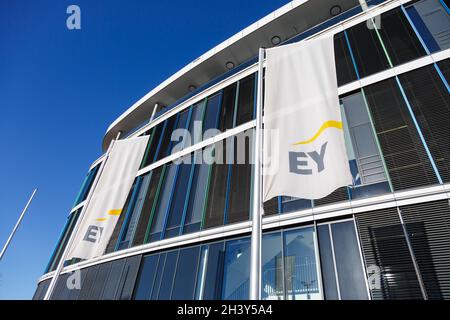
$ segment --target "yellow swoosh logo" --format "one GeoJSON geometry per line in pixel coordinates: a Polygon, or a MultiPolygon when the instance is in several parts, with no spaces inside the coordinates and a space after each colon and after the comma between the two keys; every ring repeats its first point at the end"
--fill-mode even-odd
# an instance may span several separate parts
{"type": "Polygon", "coordinates": [[[343,129],[343,124],[341,121],[337,121],[331,120],[330,121],[326,121],[317,132],[311,139],[305,141],[301,141],[293,144],[294,146],[303,145],[311,143],[317,139],[323,132],[324,131],[329,128],[335,128],[341,130],[343,129]]]}
{"type": "Polygon", "coordinates": [[[121,215],[122,211],[122,209],[118,209],[114,210],[110,210],[108,213],[108,215],[119,216],[121,215]]]}

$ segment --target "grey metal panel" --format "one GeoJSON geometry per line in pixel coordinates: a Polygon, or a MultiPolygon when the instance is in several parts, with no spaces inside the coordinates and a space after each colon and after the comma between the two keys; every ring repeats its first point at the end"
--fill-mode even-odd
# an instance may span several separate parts
{"type": "Polygon", "coordinates": [[[140,264],[142,256],[138,255],[139,256],[134,256],[126,259],[126,261],[116,295],[116,300],[131,300],[140,264]]]}

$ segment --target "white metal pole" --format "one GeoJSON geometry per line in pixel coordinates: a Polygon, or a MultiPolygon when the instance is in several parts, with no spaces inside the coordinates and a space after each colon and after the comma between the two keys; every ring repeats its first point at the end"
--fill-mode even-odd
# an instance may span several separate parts
{"type": "Polygon", "coordinates": [[[250,279],[250,300],[261,300],[261,253],[262,231],[262,183],[262,115],[263,93],[263,79],[264,61],[265,49],[260,47],[259,54],[258,84],[257,91],[256,123],[255,142],[254,171],[254,185],[252,204],[253,204],[252,221],[251,252],[250,279]]]}
{"type": "Polygon", "coordinates": [[[23,219],[25,214],[35,195],[37,191],[37,187],[33,192],[27,203],[22,212],[16,224],[11,233],[2,250],[0,254],[0,261],[1,261],[13,238],[15,234],[23,219]]]}
{"type": "Polygon", "coordinates": [[[67,255],[72,245],[79,228],[84,217],[86,211],[98,182],[108,158],[114,143],[114,141],[120,139],[121,132],[119,131],[115,140],[112,140],[108,149],[106,153],[105,158],[100,167],[97,175],[89,193],[87,197],[86,203],[83,208],[70,236],[59,262],[57,268],[48,288],[45,295],[44,300],[50,300],[52,294],[55,288],[56,284],[61,272],[64,267],[64,263],[67,255]]]}

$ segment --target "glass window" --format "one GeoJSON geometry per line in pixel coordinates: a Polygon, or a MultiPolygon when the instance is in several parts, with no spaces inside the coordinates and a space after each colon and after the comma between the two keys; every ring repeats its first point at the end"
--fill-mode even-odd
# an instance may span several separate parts
{"type": "Polygon", "coordinates": [[[407,7],[407,12],[430,52],[434,52],[450,48],[450,17],[448,9],[443,6],[441,1],[437,0],[420,0],[422,1],[417,1],[407,7]]]}
{"type": "Polygon", "coordinates": [[[371,75],[389,68],[389,63],[374,28],[368,29],[368,22],[363,22],[346,30],[359,74],[361,78],[371,75]]]}
{"type": "Polygon", "coordinates": [[[233,122],[235,110],[236,101],[236,97],[237,83],[233,83],[233,84],[227,87],[223,91],[223,97],[222,102],[220,122],[219,129],[223,132],[229,129],[233,128],[233,122]]]}
{"type": "Polygon", "coordinates": [[[399,190],[433,184],[437,183],[437,179],[418,133],[397,84],[395,79],[389,79],[364,88],[368,104],[373,118],[374,124],[383,153],[388,172],[395,190],[399,190]]]}
{"type": "Polygon", "coordinates": [[[158,193],[162,179],[162,175],[163,167],[158,167],[148,175],[151,175],[148,188],[144,200],[140,216],[133,239],[133,246],[135,246],[143,244],[145,240],[149,222],[158,193]]]}
{"type": "Polygon", "coordinates": [[[162,122],[150,130],[149,134],[150,136],[146,151],[144,155],[143,160],[141,167],[142,168],[143,168],[153,163],[154,163],[157,153],[163,131],[165,127],[165,124],[166,123],[162,122]]]}
{"type": "Polygon", "coordinates": [[[230,166],[230,177],[228,194],[227,215],[227,223],[234,223],[248,220],[249,216],[251,196],[252,172],[253,167],[251,163],[250,154],[252,150],[252,144],[253,130],[251,130],[239,134],[230,138],[234,141],[234,162],[230,166]]]}
{"type": "Polygon", "coordinates": [[[136,186],[135,195],[133,195],[132,205],[129,206],[126,212],[126,221],[123,228],[120,240],[118,247],[119,250],[130,247],[137,225],[144,202],[151,178],[151,173],[146,175],[142,178],[138,177],[139,185],[136,186]]]}
{"type": "Polygon", "coordinates": [[[203,137],[202,125],[205,112],[205,110],[206,100],[203,101],[198,103],[192,107],[192,113],[189,126],[189,131],[191,135],[191,140],[192,138],[191,144],[193,145],[197,143],[202,141],[203,137]]]}
{"type": "Polygon", "coordinates": [[[381,27],[379,30],[383,41],[390,58],[393,65],[399,65],[417,58],[424,56],[426,53],[424,49],[405,16],[400,8],[396,8],[381,15],[381,27]]]}
{"type": "Polygon", "coordinates": [[[226,159],[225,152],[226,146],[222,141],[214,145],[214,152],[216,156],[216,162],[211,165],[211,170],[210,185],[208,191],[208,197],[205,217],[204,228],[210,228],[224,225],[224,215],[226,203],[226,194],[228,185],[227,181],[229,166],[223,159],[226,159]]]}
{"type": "Polygon", "coordinates": [[[289,300],[315,300],[321,298],[318,279],[315,247],[314,232],[313,227],[296,230],[288,231],[284,233],[284,261],[285,283],[286,298],[289,300]]]}
{"type": "Polygon", "coordinates": [[[166,231],[164,237],[167,238],[178,236],[180,233],[180,227],[182,220],[186,200],[189,195],[189,185],[191,173],[191,162],[192,156],[190,155],[181,159],[182,163],[178,165],[176,183],[174,189],[172,198],[168,214],[168,218],[166,227],[166,231]],[[184,163],[184,161],[188,162],[189,164],[184,163]]]}
{"type": "Polygon", "coordinates": [[[449,125],[450,121],[450,94],[442,80],[438,74],[434,66],[430,65],[401,75],[399,77],[406,94],[420,127],[437,167],[441,177],[444,182],[450,182],[450,129],[449,125]]]}
{"type": "Polygon", "coordinates": [[[250,257],[250,239],[246,238],[237,240],[229,241],[226,244],[226,249],[224,269],[224,281],[222,299],[225,300],[244,300],[248,299],[249,295],[250,257]]]}
{"type": "Polygon", "coordinates": [[[86,200],[87,197],[100,167],[100,164],[99,164],[89,171],[83,182],[82,186],[79,192],[73,205],[73,207],[77,206],[77,205],[86,200]]]}
{"type": "Polygon", "coordinates": [[[74,212],[70,215],[67,221],[56,247],[49,262],[46,272],[54,271],[59,263],[68,241],[78,220],[80,214],[83,208],[79,208],[74,212]]]}
{"type": "Polygon", "coordinates": [[[177,165],[172,163],[168,165],[165,165],[164,172],[164,180],[160,188],[158,199],[158,203],[156,209],[152,218],[152,224],[149,236],[147,242],[157,241],[161,239],[168,210],[171,203],[172,194],[176,176],[177,170],[177,165]]]}
{"type": "Polygon", "coordinates": [[[363,272],[361,259],[353,221],[346,221],[348,222],[335,223],[330,225],[332,234],[334,251],[336,264],[336,270],[338,278],[340,297],[345,300],[364,300],[368,298],[366,289],[364,272],[363,272]]]}
{"type": "Polygon", "coordinates": [[[164,269],[162,276],[161,283],[158,295],[158,300],[169,300],[171,296],[174,276],[175,270],[177,265],[178,255],[178,250],[167,253],[164,269]]]}
{"type": "Polygon", "coordinates": [[[149,300],[158,300],[158,296],[162,278],[165,266],[166,261],[167,253],[161,253],[159,257],[158,265],[155,277],[155,279],[153,287],[151,294],[151,299],[149,300]]]}
{"type": "Polygon", "coordinates": [[[267,234],[262,237],[262,256],[261,269],[262,275],[261,274],[262,289],[261,298],[265,300],[279,300],[284,299],[284,277],[283,268],[282,245],[282,241],[281,232],[276,233],[267,234]]]}
{"type": "Polygon", "coordinates": [[[382,182],[386,181],[386,176],[380,152],[378,148],[376,138],[374,134],[363,96],[361,92],[358,92],[341,98],[342,104],[344,110],[347,135],[346,138],[347,146],[347,150],[349,154],[350,166],[352,173],[355,186],[363,184],[369,184],[382,182]]]}
{"type": "Polygon", "coordinates": [[[112,234],[109,240],[105,253],[110,253],[116,251],[116,246],[120,241],[120,236],[122,227],[126,221],[128,210],[133,207],[136,199],[137,192],[140,186],[141,177],[137,177],[134,181],[126,200],[123,209],[123,214],[120,215],[118,220],[115,226],[112,234]]]}
{"type": "Polygon", "coordinates": [[[219,124],[220,110],[221,104],[221,100],[222,94],[217,94],[211,97],[208,97],[204,118],[203,123],[203,138],[206,139],[213,137],[216,133],[208,129],[217,129],[219,124]],[[208,132],[205,136],[205,133],[207,130],[208,132]]]}
{"type": "Polygon", "coordinates": [[[155,158],[155,162],[160,160],[164,158],[170,154],[172,146],[172,140],[171,142],[172,133],[176,127],[178,123],[179,118],[180,114],[176,114],[165,121],[165,127],[163,135],[159,146],[157,152],[156,150],[155,158]]]}
{"type": "Polygon", "coordinates": [[[134,297],[135,300],[149,300],[151,296],[157,269],[158,266],[159,254],[154,254],[156,255],[151,255],[144,258],[143,261],[138,281],[136,283],[136,287],[134,297]]]}
{"type": "Polygon", "coordinates": [[[191,186],[186,214],[185,223],[183,230],[184,234],[192,233],[200,230],[206,200],[207,196],[207,191],[210,168],[210,165],[203,163],[202,158],[201,160],[202,154],[201,152],[196,152],[194,156],[195,158],[195,164],[193,165],[194,169],[191,186]],[[202,161],[198,164],[197,161],[202,161]]]}
{"type": "Polygon", "coordinates": [[[355,67],[352,60],[348,47],[344,32],[340,32],[334,36],[335,60],[338,86],[341,86],[350,82],[357,80],[357,76],[355,71],[355,67]]]}
{"type": "Polygon", "coordinates": [[[331,241],[331,235],[329,225],[318,225],[318,235],[320,258],[324,296],[325,300],[338,300],[339,296],[337,286],[336,271],[334,261],[334,256],[333,249],[331,241]]]}
{"type": "Polygon", "coordinates": [[[205,274],[203,283],[203,287],[204,287],[202,296],[203,300],[218,300],[222,298],[222,290],[223,282],[222,282],[224,270],[225,253],[224,246],[224,242],[219,242],[208,245],[206,254],[207,260],[206,270],[205,274]]]}
{"type": "Polygon", "coordinates": [[[196,277],[197,273],[198,261],[200,250],[199,246],[189,248],[180,250],[174,282],[173,286],[173,290],[171,298],[173,300],[193,300],[195,292],[196,277]]]}
{"type": "Polygon", "coordinates": [[[310,200],[295,198],[296,197],[283,196],[281,199],[282,213],[288,213],[303,210],[308,209],[312,207],[312,201],[310,200]]]}
{"type": "Polygon", "coordinates": [[[255,74],[253,74],[239,81],[239,90],[236,120],[236,126],[249,122],[253,119],[255,98],[255,74]]]}
{"type": "Polygon", "coordinates": [[[169,154],[181,151],[184,148],[189,146],[186,146],[186,140],[185,134],[186,136],[186,132],[185,131],[181,137],[175,137],[179,139],[177,140],[171,140],[173,139],[172,134],[177,130],[182,130],[184,131],[188,129],[190,113],[191,113],[190,108],[185,109],[187,110],[182,111],[179,115],[179,117],[177,123],[173,129],[170,136],[170,150],[169,154]]]}

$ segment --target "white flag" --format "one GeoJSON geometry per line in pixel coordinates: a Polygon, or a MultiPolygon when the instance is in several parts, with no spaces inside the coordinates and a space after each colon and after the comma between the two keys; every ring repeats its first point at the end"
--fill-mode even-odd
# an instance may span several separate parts
{"type": "Polygon", "coordinates": [[[267,201],[276,196],[288,196],[305,199],[319,199],[328,195],[341,186],[352,185],[352,180],[345,145],[338,95],[333,41],[332,37],[328,37],[279,47],[267,50],[265,84],[264,127],[264,163],[263,200],[267,201]]]}
{"type": "Polygon", "coordinates": [[[87,208],[71,248],[67,256],[68,260],[75,258],[84,259],[91,259],[103,255],[118,220],[123,211],[123,207],[125,203],[142,160],[148,140],[148,136],[116,141],[111,150],[102,172],[87,208]]]}

